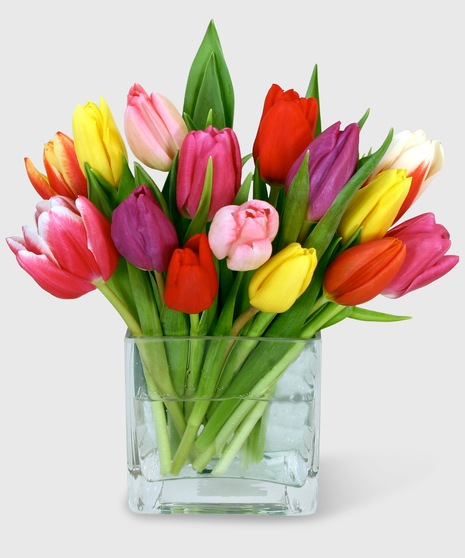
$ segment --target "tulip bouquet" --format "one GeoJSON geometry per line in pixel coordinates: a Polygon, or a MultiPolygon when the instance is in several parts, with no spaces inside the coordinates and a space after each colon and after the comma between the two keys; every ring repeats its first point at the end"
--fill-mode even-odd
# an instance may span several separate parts
{"type": "Polygon", "coordinates": [[[342,129],[340,121],[322,129],[316,66],[305,97],[274,84],[267,93],[252,153],[243,157],[233,128],[234,90],[215,28],[212,21],[193,62],[187,81],[182,116],[169,100],[159,93],[148,94],[138,83],[130,89],[123,123],[127,142],[137,161],[131,171],[125,146],[106,101],[78,106],[72,118],[73,140],[60,132],[44,147],[44,175],[26,158],[27,175],[43,201],[37,204],[35,216],[37,231],[24,226],[23,236],[6,239],[20,266],[43,288],[58,298],[72,299],[98,288],[121,315],[138,347],[156,424],[162,473],[176,476],[187,462],[202,472],[214,456],[220,457],[213,473],[222,475],[243,443],[257,456],[253,433],[264,416],[258,400],[271,392],[284,369],[300,353],[300,344],[261,343],[258,338],[312,338],[317,332],[346,318],[371,321],[394,321],[406,318],[377,312],[358,306],[381,294],[395,299],[434,281],[452,269],[459,257],[446,254],[451,244],[447,230],[430,213],[396,224],[442,168],[444,156],[440,142],[427,140],[422,131],[389,134],[379,149],[363,157],[359,153],[359,136],[368,115],[342,129]],[[151,336],[185,340],[181,350],[170,351],[169,344],[152,350],[140,340],[151,336]],[[168,173],[160,189],[144,166],[168,173]],[[251,339],[246,349],[234,346],[237,337],[251,339]],[[241,415],[237,397],[251,397],[241,415]],[[243,166],[253,158],[253,170],[243,178],[243,166]],[[204,343],[190,344],[189,338],[205,338],[204,343]],[[207,342],[218,336],[220,343],[207,342]]]}

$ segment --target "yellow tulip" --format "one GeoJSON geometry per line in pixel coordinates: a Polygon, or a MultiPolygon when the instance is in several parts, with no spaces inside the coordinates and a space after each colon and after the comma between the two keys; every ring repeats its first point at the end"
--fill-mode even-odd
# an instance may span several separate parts
{"type": "Polygon", "coordinates": [[[349,240],[359,227],[363,227],[361,234],[360,242],[363,243],[383,238],[395,219],[410,189],[412,178],[407,178],[407,169],[394,169],[382,172],[371,182],[356,193],[347,208],[339,224],[338,233],[342,238],[343,243],[349,240]]]}
{"type": "Polygon", "coordinates": [[[266,313],[281,313],[287,311],[305,291],[311,282],[317,263],[316,251],[312,248],[308,249],[304,248],[298,243],[292,243],[274,256],[260,268],[256,272],[249,283],[249,296],[251,305],[266,313]]]}
{"type": "Polygon", "coordinates": [[[117,187],[121,178],[123,161],[122,154],[127,157],[127,151],[109,108],[103,97],[100,97],[100,108],[94,103],[88,101],[85,106],[78,105],[73,115],[72,122],[75,149],[80,166],[84,173],[84,164],[87,162],[91,168],[98,172],[106,181],[115,187],[117,187]]]}

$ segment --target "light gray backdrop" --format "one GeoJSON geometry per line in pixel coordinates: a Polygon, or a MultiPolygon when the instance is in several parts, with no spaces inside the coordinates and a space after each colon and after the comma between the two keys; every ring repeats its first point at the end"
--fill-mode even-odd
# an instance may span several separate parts
{"type": "MultiPolygon", "coordinates": [[[[305,518],[173,517],[149,518],[134,515],[127,509],[122,320],[97,291],[75,301],[61,301],[42,291],[18,265],[4,242],[1,248],[2,279],[1,466],[3,533],[0,543],[4,556],[21,557],[43,553],[49,557],[136,556],[145,549],[150,556],[166,554],[171,545],[185,556],[201,549],[203,555],[328,556],[347,551],[361,557],[422,556],[462,556],[464,551],[459,529],[463,526],[464,326],[464,262],[439,282],[396,301],[379,298],[366,306],[377,310],[414,316],[413,320],[395,324],[368,324],[348,320],[324,333],[320,504],[316,515],[305,518]]],[[[429,138],[443,141],[446,166],[405,218],[432,210],[454,239],[451,253],[464,255],[463,38],[458,4],[449,0],[437,4],[394,0],[381,4],[366,1],[265,3],[252,1],[171,3],[137,0],[123,4],[99,0],[72,3],[27,1],[4,7],[0,44],[3,84],[1,90],[1,237],[20,234],[21,224],[33,225],[34,206],[39,200],[25,174],[23,158],[28,155],[40,170],[43,146],[58,130],[71,135],[71,117],[76,105],[105,96],[121,131],[126,95],[133,82],[168,96],[180,110],[189,68],[210,19],[214,18],[235,86],[236,102],[235,128],[244,154],[251,150],[266,92],[273,82],[304,94],[315,62],[319,64],[322,119],[325,128],[340,119],[343,126],[358,120],[369,106],[372,112],[361,136],[361,152],[380,146],[391,126],[397,131],[423,129],[429,138]]]]}

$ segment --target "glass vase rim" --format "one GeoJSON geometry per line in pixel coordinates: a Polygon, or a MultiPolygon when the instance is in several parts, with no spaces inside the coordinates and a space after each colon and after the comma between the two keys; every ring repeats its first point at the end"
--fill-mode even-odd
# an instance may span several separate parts
{"type": "Polygon", "coordinates": [[[132,343],[146,343],[152,341],[162,342],[163,341],[169,341],[212,340],[254,341],[267,342],[281,342],[309,344],[313,342],[321,342],[321,332],[317,332],[313,337],[309,338],[281,337],[241,336],[216,335],[200,336],[183,335],[183,336],[168,335],[138,336],[133,336],[128,329],[125,336],[125,342],[132,343]]]}

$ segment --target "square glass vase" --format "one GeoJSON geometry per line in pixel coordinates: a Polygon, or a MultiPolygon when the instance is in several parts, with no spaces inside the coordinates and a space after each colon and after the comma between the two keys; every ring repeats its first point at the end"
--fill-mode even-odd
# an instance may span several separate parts
{"type": "Polygon", "coordinates": [[[318,333],[313,339],[289,339],[234,337],[125,337],[125,354],[127,425],[128,501],[131,511],[142,514],[223,514],[308,515],[316,511],[318,494],[321,353],[321,338],[318,333]]]}

